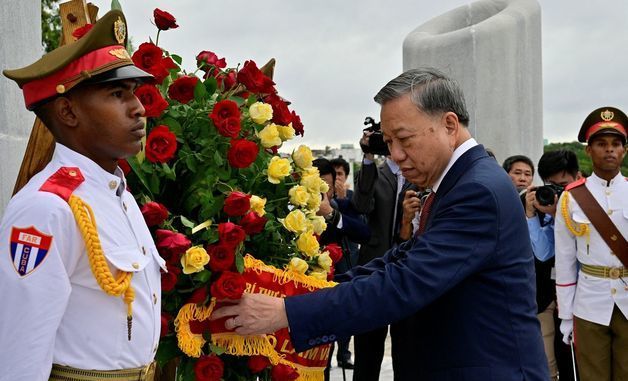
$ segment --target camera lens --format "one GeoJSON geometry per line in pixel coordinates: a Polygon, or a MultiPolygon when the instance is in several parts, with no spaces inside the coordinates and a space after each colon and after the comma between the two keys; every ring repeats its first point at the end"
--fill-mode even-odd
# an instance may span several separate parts
{"type": "Polygon", "coordinates": [[[551,185],[546,185],[536,188],[536,198],[539,205],[546,206],[553,205],[556,196],[559,196],[563,189],[562,187],[550,184],[551,185]]]}

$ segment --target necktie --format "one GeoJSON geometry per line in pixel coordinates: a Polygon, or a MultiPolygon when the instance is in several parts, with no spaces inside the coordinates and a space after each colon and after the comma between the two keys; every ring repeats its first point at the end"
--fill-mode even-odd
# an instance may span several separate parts
{"type": "Polygon", "coordinates": [[[416,237],[424,232],[428,217],[435,197],[435,192],[431,192],[426,199],[421,210],[419,222],[419,227],[416,233],[416,237]]]}

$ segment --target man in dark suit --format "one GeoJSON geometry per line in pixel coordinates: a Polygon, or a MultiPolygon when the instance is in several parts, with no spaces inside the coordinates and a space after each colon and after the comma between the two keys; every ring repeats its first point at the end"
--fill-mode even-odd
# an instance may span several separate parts
{"type": "Polygon", "coordinates": [[[377,259],[344,275],[351,280],[314,293],[279,299],[257,294],[246,294],[237,305],[225,307],[215,312],[213,318],[228,316],[226,327],[242,334],[268,333],[288,326],[295,349],[299,351],[334,340],[338,337],[364,332],[407,317],[419,312],[413,336],[417,348],[415,381],[547,381],[549,377],[536,311],[533,258],[521,202],[508,177],[475,141],[467,129],[468,117],[462,92],[456,83],[435,69],[409,70],[387,84],[374,99],[382,105],[381,118],[382,129],[392,157],[399,165],[405,178],[421,188],[432,188],[432,196],[425,201],[419,225],[419,235],[377,259]]]}

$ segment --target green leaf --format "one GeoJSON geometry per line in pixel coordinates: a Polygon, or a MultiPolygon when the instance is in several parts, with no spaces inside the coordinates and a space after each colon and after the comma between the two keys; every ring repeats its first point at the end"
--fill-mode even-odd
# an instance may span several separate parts
{"type": "Polygon", "coordinates": [[[223,165],[224,161],[222,154],[218,151],[215,151],[214,154],[214,162],[216,166],[220,167],[223,165]]]}
{"type": "Polygon", "coordinates": [[[175,336],[166,336],[160,341],[157,352],[155,357],[160,367],[162,367],[171,360],[178,356],[182,354],[177,344],[177,340],[175,336]]]}
{"type": "Polygon", "coordinates": [[[149,179],[149,185],[148,183],[151,192],[155,194],[159,194],[160,192],[160,179],[158,175],[154,173],[153,173],[151,177],[149,179]]]}
{"type": "Polygon", "coordinates": [[[194,89],[194,99],[198,102],[202,102],[205,98],[207,95],[207,91],[205,87],[201,81],[198,81],[194,89]]]}
{"type": "Polygon", "coordinates": [[[209,77],[204,81],[204,85],[206,89],[208,97],[214,94],[217,88],[217,80],[213,77],[209,77]]]}
{"type": "Polygon", "coordinates": [[[225,349],[221,347],[213,345],[210,341],[209,346],[210,350],[213,354],[214,353],[219,356],[225,353],[225,349]]]}
{"type": "Polygon", "coordinates": [[[162,169],[166,178],[170,180],[174,180],[176,179],[176,175],[175,173],[170,167],[167,163],[162,163],[162,169]]]}
{"type": "Polygon", "coordinates": [[[194,155],[188,155],[185,159],[186,165],[190,171],[195,172],[197,171],[197,163],[195,158],[194,155]]]}
{"type": "Polygon", "coordinates": [[[143,171],[143,165],[140,165],[136,158],[137,157],[129,157],[127,161],[140,182],[140,183],[146,190],[150,194],[150,198],[154,200],[154,196],[149,186],[149,183],[143,171]]]}
{"type": "Polygon", "coordinates": [[[246,102],[247,106],[249,106],[258,101],[256,94],[250,94],[246,102]]]}
{"type": "Polygon", "coordinates": [[[173,54],[171,54],[170,57],[179,65],[183,64],[182,63],[182,58],[180,56],[173,54]]]}
{"type": "Polygon", "coordinates": [[[207,283],[211,276],[211,272],[210,271],[205,269],[206,270],[200,271],[202,272],[197,273],[193,276],[194,280],[204,284],[207,283]]]}
{"type": "Polygon", "coordinates": [[[232,96],[228,98],[228,99],[233,101],[239,105],[237,106],[241,106],[245,104],[245,99],[241,98],[243,97],[236,96],[232,96]]]}
{"type": "Polygon", "coordinates": [[[244,260],[242,255],[239,251],[235,256],[235,263],[237,270],[239,273],[243,273],[244,271],[244,260]]]}
{"type": "Polygon", "coordinates": [[[174,117],[166,116],[160,120],[160,123],[168,126],[169,129],[178,136],[181,136],[183,132],[182,128],[180,124],[174,117]]]}
{"type": "Polygon", "coordinates": [[[177,368],[177,381],[195,381],[196,377],[194,367],[195,360],[189,359],[182,355],[182,360],[181,364],[177,368]]]}

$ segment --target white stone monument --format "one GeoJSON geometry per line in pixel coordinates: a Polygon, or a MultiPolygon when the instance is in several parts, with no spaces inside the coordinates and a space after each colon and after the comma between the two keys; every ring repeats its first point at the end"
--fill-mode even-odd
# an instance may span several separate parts
{"type": "MultiPolygon", "coordinates": [[[[21,90],[14,82],[0,75],[0,129],[0,217],[11,196],[24,153],[35,118],[34,114],[26,110],[21,90]]],[[[34,0],[3,0],[0,4],[0,69],[13,69],[22,67],[36,61],[43,53],[43,48],[41,42],[41,2],[34,0]]]]}
{"type": "Polygon", "coordinates": [[[536,164],[543,152],[542,107],[541,13],[537,0],[481,0],[452,10],[421,25],[408,35],[403,44],[403,70],[425,66],[436,67],[457,80],[462,85],[470,115],[470,131],[478,142],[493,150],[500,164],[506,157],[516,154],[527,155],[536,164]]]}

